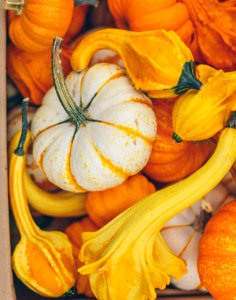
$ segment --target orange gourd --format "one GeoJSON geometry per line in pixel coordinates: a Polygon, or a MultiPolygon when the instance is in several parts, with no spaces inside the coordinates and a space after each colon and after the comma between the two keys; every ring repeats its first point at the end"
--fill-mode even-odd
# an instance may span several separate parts
{"type": "Polygon", "coordinates": [[[17,12],[9,12],[9,35],[11,40],[15,46],[24,51],[36,53],[50,48],[52,44],[52,41],[55,36],[63,37],[68,30],[72,17],[74,6],[74,0],[51,0],[47,1],[43,0],[27,0],[23,1],[19,0],[6,0],[6,8],[17,12]]]}
{"type": "Polygon", "coordinates": [[[208,290],[216,300],[231,300],[236,299],[236,221],[236,200],[222,207],[208,223],[206,227],[203,235],[200,241],[198,263],[198,270],[202,283],[208,290]]]}
{"type": "Polygon", "coordinates": [[[84,25],[88,9],[89,8],[85,5],[81,5],[83,6],[78,6],[74,8],[74,10],[71,22],[68,30],[64,38],[64,42],[67,43],[69,42],[80,32],[84,25]]]}
{"type": "Polygon", "coordinates": [[[162,182],[171,182],[180,180],[196,171],[209,157],[213,151],[213,145],[210,141],[199,143],[190,142],[176,143],[172,138],[172,117],[173,102],[169,102],[165,100],[155,100],[154,111],[158,121],[158,127],[156,139],[155,139],[149,161],[144,169],[144,173],[153,179],[162,182]]]}
{"type": "Polygon", "coordinates": [[[108,0],[109,7],[112,14],[115,19],[118,28],[127,29],[134,31],[143,31],[160,29],[173,30],[177,32],[182,39],[186,42],[190,42],[191,37],[193,33],[193,27],[192,23],[189,18],[189,14],[187,9],[185,5],[176,0],[158,0],[138,1],[132,0],[127,2],[126,0],[108,0]]]}
{"type": "MultiPolygon", "coordinates": [[[[69,225],[65,230],[65,232],[69,239],[72,244],[73,254],[75,261],[76,267],[78,268],[82,266],[83,264],[79,259],[79,252],[82,245],[82,236],[83,232],[87,232],[88,231],[90,232],[98,230],[98,228],[92,221],[89,217],[86,217],[81,220],[75,222],[69,225]]],[[[87,275],[82,275],[78,273],[76,281],[76,287],[78,294],[83,294],[87,296],[87,297],[91,297],[93,296],[92,289],[91,291],[89,280],[87,275]]]]}
{"type": "Polygon", "coordinates": [[[183,0],[183,2],[187,7],[195,27],[198,46],[201,54],[205,62],[218,69],[222,69],[226,71],[235,70],[236,66],[236,34],[235,30],[236,24],[236,16],[235,1],[233,0],[224,1],[212,0],[205,1],[199,0],[183,0]]]}
{"type": "Polygon", "coordinates": [[[90,217],[96,225],[100,227],[106,224],[112,219],[138,201],[144,198],[155,191],[154,185],[147,180],[145,176],[139,174],[128,178],[129,179],[117,187],[108,189],[103,191],[93,192],[89,192],[85,203],[86,209],[90,217]]]}
{"type": "MultiPolygon", "coordinates": [[[[51,66],[51,51],[47,50],[39,53],[29,53],[22,51],[18,49],[13,45],[9,44],[7,51],[7,71],[8,75],[14,83],[20,92],[23,97],[30,97],[30,102],[38,105],[41,104],[42,99],[44,95],[53,85],[52,73],[51,66]]],[[[71,69],[70,62],[71,50],[65,46],[62,52],[62,59],[64,74],[68,74],[71,69]]]]}

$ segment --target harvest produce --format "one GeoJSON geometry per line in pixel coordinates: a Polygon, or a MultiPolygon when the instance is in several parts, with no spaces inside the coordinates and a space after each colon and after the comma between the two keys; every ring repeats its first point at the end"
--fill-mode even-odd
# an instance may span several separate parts
{"type": "Polygon", "coordinates": [[[173,126],[175,131],[173,136],[176,141],[179,142],[183,140],[189,141],[198,141],[213,137],[217,132],[224,128],[231,112],[231,111],[235,109],[236,91],[236,72],[231,72],[225,73],[221,70],[215,70],[209,67],[202,65],[198,66],[199,74],[203,76],[202,81],[204,83],[200,91],[196,92],[194,91],[190,91],[185,94],[180,96],[175,103],[173,111],[173,126]]]}
{"type": "Polygon", "coordinates": [[[74,51],[71,58],[72,67],[76,72],[87,68],[95,52],[102,49],[109,49],[118,53],[122,59],[128,75],[132,83],[136,89],[144,91],[151,97],[155,98],[164,97],[172,97],[185,92],[189,89],[201,89],[201,82],[196,78],[193,57],[191,52],[174,32],[170,31],[161,30],[141,32],[132,32],[124,30],[112,29],[103,29],[91,33],[84,38],[74,51]]]}
{"type": "Polygon", "coordinates": [[[171,182],[180,180],[196,171],[210,156],[214,149],[214,145],[209,141],[205,141],[201,143],[186,142],[178,143],[175,142],[172,137],[173,132],[172,119],[172,114],[174,102],[169,102],[165,99],[157,99],[155,102],[153,107],[158,121],[158,128],[156,137],[152,149],[151,155],[148,162],[143,171],[147,175],[154,180],[162,182],[171,182]]]}
{"type": "Polygon", "coordinates": [[[221,134],[215,151],[207,163],[192,175],[185,179],[168,187],[156,192],[135,204],[110,222],[98,231],[84,235],[84,243],[81,249],[80,256],[85,265],[79,269],[80,273],[84,275],[89,274],[90,282],[93,292],[98,299],[118,299],[120,294],[120,286],[127,299],[133,299],[146,298],[152,300],[156,298],[155,288],[164,289],[170,280],[170,275],[176,278],[181,277],[186,271],[185,264],[171,252],[161,236],[160,231],[166,222],[184,209],[190,206],[203,196],[218,184],[223,177],[228,172],[236,158],[236,137],[235,124],[236,113],[234,113],[229,124],[229,128],[225,128],[221,134]],[[127,272],[127,262],[129,265],[129,272],[127,272]]]}
{"type": "Polygon", "coordinates": [[[130,176],[139,172],[147,162],[151,151],[152,143],[156,134],[156,120],[150,100],[142,93],[136,91],[130,84],[123,70],[113,64],[98,64],[81,73],[72,72],[68,77],[66,82],[68,91],[63,77],[60,61],[61,40],[56,39],[54,43],[53,72],[55,88],[50,90],[46,95],[32,122],[33,148],[33,156],[38,165],[43,169],[49,180],[59,187],[65,190],[75,192],[103,190],[121,184],[130,176]]]}
{"type": "Polygon", "coordinates": [[[204,286],[209,290],[213,297],[217,300],[225,299],[226,300],[231,300],[236,298],[236,245],[236,225],[235,221],[236,217],[236,201],[234,201],[221,208],[218,212],[209,222],[206,227],[203,235],[200,241],[199,251],[198,268],[200,277],[204,286]]]}
{"type": "MultiPolygon", "coordinates": [[[[73,252],[74,257],[76,266],[77,268],[83,265],[79,258],[79,252],[82,245],[82,234],[85,232],[90,231],[88,232],[96,231],[98,228],[91,220],[90,218],[86,217],[81,220],[75,222],[69,225],[65,230],[65,232],[72,244],[73,252]]],[[[77,293],[86,295],[88,297],[93,297],[93,295],[92,291],[90,287],[88,276],[77,273],[76,284],[77,293]]]]}
{"type": "Polygon", "coordinates": [[[188,44],[189,43],[194,30],[191,20],[189,18],[189,14],[186,6],[182,3],[176,0],[168,0],[166,1],[158,0],[138,1],[132,0],[128,2],[128,4],[126,0],[108,0],[108,4],[111,12],[116,22],[117,27],[123,29],[135,31],[143,31],[159,29],[174,30],[181,38],[184,41],[188,44]]]}
{"type": "Polygon", "coordinates": [[[113,188],[102,191],[92,192],[88,192],[88,195],[85,204],[88,214],[92,220],[97,226],[101,227],[107,223],[119,214],[134,204],[138,201],[144,198],[152,193],[156,190],[153,184],[150,182],[142,175],[137,174],[129,178],[123,183],[113,188]]]}
{"type": "Polygon", "coordinates": [[[20,232],[21,238],[14,251],[12,258],[13,268],[18,278],[32,290],[44,296],[53,297],[57,297],[62,295],[69,291],[73,286],[75,282],[75,268],[71,244],[65,234],[58,232],[42,231],[34,222],[31,216],[27,203],[23,178],[24,178],[25,156],[24,147],[29,144],[30,138],[27,134],[28,130],[27,117],[27,108],[28,100],[23,100],[23,110],[22,114],[23,118],[22,133],[18,142],[18,146],[11,155],[10,159],[9,182],[11,206],[17,226],[20,232]]]}

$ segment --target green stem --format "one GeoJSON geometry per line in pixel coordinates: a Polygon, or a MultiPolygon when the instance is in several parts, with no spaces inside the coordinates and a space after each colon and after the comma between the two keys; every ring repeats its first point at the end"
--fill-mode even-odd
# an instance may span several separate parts
{"type": "Polygon", "coordinates": [[[28,98],[24,98],[22,104],[22,130],[20,139],[18,145],[17,149],[14,152],[15,154],[19,156],[23,156],[25,154],[24,150],[24,146],[27,134],[28,128],[28,122],[27,118],[28,106],[29,99],[28,98]]]}
{"type": "Polygon", "coordinates": [[[52,52],[52,70],[54,83],[56,92],[61,104],[73,122],[78,125],[86,123],[89,119],[84,112],[82,108],[77,105],[70,94],[66,85],[63,73],[61,61],[62,61],[61,55],[62,49],[62,45],[63,41],[61,38],[57,37],[53,39],[52,52]]]}
{"type": "Polygon", "coordinates": [[[12,10],[16,12],[17,15],[20,15],[22,12],[24,4],[24,0],[5,0],[4,3],[4,9],[8,10],[12,10]]]}
{"type": "Polygon", "coordinates": [[[74,0],[74,6],[87,5],[91,5],[95,7],[98,7],[99,3],[99,1],[97,0],[74,0]]]}

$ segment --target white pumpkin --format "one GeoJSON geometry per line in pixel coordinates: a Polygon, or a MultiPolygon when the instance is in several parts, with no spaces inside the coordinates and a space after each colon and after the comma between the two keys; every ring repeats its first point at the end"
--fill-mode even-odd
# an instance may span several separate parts
{"type": "Polygon", "coordinates": [[[219,185],[206,195],[206,196],[191,207],[185,210],[173,218],[166,224],[162,230],[162,234],[165,240],[174,254],[183,259],[184,259],[187,265],[187,273],[181,279],[177,280],[173,278],[170,282],[178,288],[185,290],[193,290],[202,288],[199,277],[197,268],[198,248],[199,241],[203,232],[204,223],[206,223],[208,218],[218,210],[223,205],[234,200],[235,198],[229,194],[222,184],[219,185]],[[210,212],[210,215],[206,212],[210,212]]]}
{"type": "Polygon", "coordinates": [[[62,78],[61,66],[56,59],[54,63],[54,80],[56,84],[57,94],[54,87],[45,95],[42,105],[38,110],[32,122],[32,134],[34,139],[33,148],[33,155],[36,161],[44,171],[49,180],[62,189],[74,192],[104,190],[120,184],[125,181],[128,177],[137,173],[145,166],[151,153],[152,143],[156,134],[156,120],[150,99],[142,93],[135,90],[131,85],[123,70],[116,65],[104,63],[94,65],[86,71],[78,73],[73,72],[69,74],[66,81],[67,89],[62,78]],[[82,116],[78,111],[82,112],[82,116]]]}
{"type": "Polygon", "coordinates": [[[233,195],[236,195],[236,177],[233,176],[231,172],[229,172],[224,178],[222,181],[222,183],[227,190],[233,195]]]}

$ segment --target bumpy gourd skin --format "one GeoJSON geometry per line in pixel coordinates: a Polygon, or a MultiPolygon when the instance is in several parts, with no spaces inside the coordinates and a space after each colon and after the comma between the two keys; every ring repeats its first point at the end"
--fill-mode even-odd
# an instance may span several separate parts
{"type": "Polygon", "coordinates": [[[12,262],[13,268],[18,278],[33,291],[41,295],[49,297],[58,297],[64,294],[74,286],[76,274],[71,244],[65,234],[60,232],[42,231],[35,223],[30,213],[26,197],[24,186],[24,179],[25,157],[24,147],[30,142],[30,136],[27,132],[26,111],[26,100],[23,103],[23,128],[20,140],[18,133],[13,140],[13,143],[19,142],[17,149],[10,156],[9,184],[10,194],[10,200],[13,213],[21,238],[14,251],[12,257],[12,262]]]}
{"type": "Polygon", "coordinates": [[[236,90],[236,72],[225,73],[221,70],[216,70],[208,66],[200,65],[197,69],[199,73],[200,80],[204,83],[200,91],[189,91],[185,94],[180,96],[175,103],[172,115],[174,134],[173,136],[176,141],[180,142],[181,140],[190,141],[199,141],[213,137],[217,132],[224,128],[232,110],[235,110],[236,90]]]}
{"type": "Polygon", "coordinates": [[[128,76],[136,89],[144,91],[152,98],[167,97],[172,97],[185,92],[189,89],[201,89],[201,83],[196,79],[193,58],[190,50],[181,40],[175,32],[171,31],[160,30],[140,32],[134,32],[116,29],[103,29],[90,34],[84,38],[74,51],[71,58],[72,68],[76,71],[85,69],[89,64],[95,52],[102,49],[109,49],[118,53],[122,59],[128,76]]]}
{"type": "Polygon", "coordinates": [[[201,240],[199,246],[198,270],[202,283],[208,290],[216,300],[232,300],[236,299],[236,222],[235,224],[236,216],[236,200],[224,206],[208,223],[201,240]]]}
{"type": "Polygon", "coordinates": [[[223,130],[214,153],[205,165],[189,177],[175,184],[156,192],[144,199],[134,205],[114,219],[97,232],[84,234],[84,242],[80,254],[80,258],[86,264],[78,270],[83,274],[89,274],[90,282],[93,292],[98,299],[105,300],[117,300],[122,293],[128,300],[147,299],[152,300],[156,299],[155,288],[163,289],[169,282],[169,274],[177,278],[183,275],[185,271],[185,264],[171,253],[161,236],[159,232],[166,222],[175,215],[184,209],[190,206],[217,185],[233,165],[236,157],[236,141],[235,120],[236,116],[234,113],[233,120],[229,125],[233,128],[227,128],[223,130]]]}

